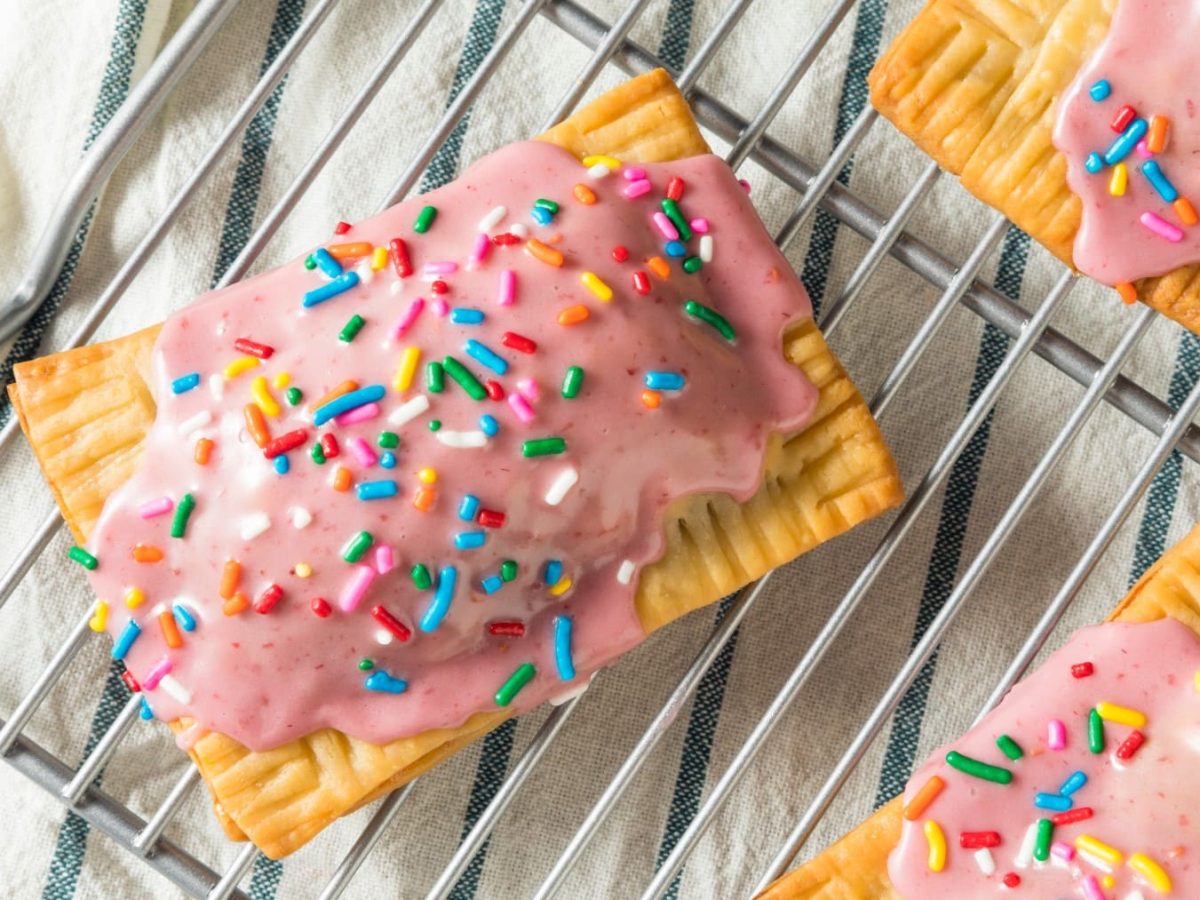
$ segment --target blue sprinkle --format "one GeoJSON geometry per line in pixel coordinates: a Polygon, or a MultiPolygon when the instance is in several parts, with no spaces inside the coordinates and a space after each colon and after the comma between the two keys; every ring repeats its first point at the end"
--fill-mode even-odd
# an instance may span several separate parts
{"type": "Polygon", "coordinates": [[[1125,132],[1115,139],[1103,156],[1103,161],[1109,165],[1114,165],[1124,159],[1135,149],[1136,145],[1146,134],[1148,130],[1148,124],[1145,119],[1137,118],[1126,128],[1125,132]]]}
{"type": "Polygon", "coordinates": [[[1085,785],[1088,780],[1087,775],[1081,771],[1074,771],[1064,782],[1060,788],[1059,793],[1064,796],[1069,796],[1073,794],[1085,785]]]}
{"type": "Polygon", "coordinates": [[[302,307],[309,308],[324,302],[340,294],[350,290],[359,284],[360,278],[356,271],[345,272],[322,286],[310,290],[303,295],[302,307]]]}
{"type": "Polygon", "coordinates": [[[464,345],[464,352],[492,371],[499,375],[505,375],[508,371],[509,365],[507,361],[496,353],[490,348],[480,342],[469,338],[464,345]]]}
{"type": "Polygon", "coordinates": [[[502,577],[498,575],[490,575],[482,579],[481,585],[486,594],[492,595],[501,589],[504,583],[502,577]]]}
{"type": "Polygon", "coordinates": [[[279,475],[284,475],[288,473],[290,469],[290,464],[288,458],[284,453],[275,457],[273,463],[275,472],[279,475]]]}
{"type": "Polygon", "coordinates": [[[389,498],[397,495],[398,487],[395,480],[388,479],[368,482],[361,482],[356,485],[356,493],[359,500],[364,501],[389,498]]]}
{"type": "Polygon", "coordinates": [[[1141,165],[1140,170],[1165,203],[1173,203],[1178,199],[1179,193],[1162,170],[1158,162],[1154,160],[1149,160],[1141,165]]]}
{"type": "Polygon", "coordinates": [[[558,560],[552,559],[547,561],[544,568],[543,580],[547,586],[552,587],[561,580],[563,571],[563,564],[558,560]]]}
{"type": "Polygon", "coordinates": [[[1092,174],[1098,174],[1104,167],[1104,159],[1096,152],[1092,152],[1086,157],[1084,165],[1086,170],[1092,174]]]}
{"type": "Polygon", "coordinates": [[[1111,95],[1112,89],[1110,82],[1106,79],[1101,79],[1093,84],[1089,89],[1089,93],[1093,101],[1097,102],[1101,102],[1105,100],[1111,95]]]}
{"type": "Polygon", "coordinates": [[[407,689],[407,681],[394,677],[382,670],[377,670],[367,677],[364,682],[365,688],[372,691],[394,694],[403,694],[407,689]]]}
{"type": "Polygon", "coordinates": [[[379,457],[379,465],[385,469],[391,469],[395,467],[397,463],[396,457],[394,453],[390,451],[386,451],[379,457]]]}
{"type": "Polygon", "coordinates": [[[313,258],[318,268],[327,276],[332,279],[337,277],[343,274],[343,268],[339,261],[334,258],[325,248],[318,248],[313,254],[313,258]]]}
{"type": "Polygon", "coordinates": [[[315,411],[313,417],[314,426],[319,427],[335,417],[369,403],[381,400],[385,394],[385,388],[381,385],[372,385],[348,393],[336,398],[315,411]]]}
{"type": "Polygon", "coordinates": [[[186,632],[191,632],[195,630],[196,626],[196,621],[188,609],[183,604],[175,603],[172,608],[173,615],[177,623],[182,630],[186,632]]]}
{"type": "Polygon", "coordinates": [[[679,258],[685,256],[687,252],[686,246],[681,242],[676,240],[670,241],[666,244],[664,249],[668,256],[675,258],[679,258]]]}
{"type": "Polygon", "coordinates": [[[575,678],[576,673],[572,657],[571,645],[572,621],[571,617],[559,615],[554,618],[554,636],[556,669],[561,680],[570,681],[575,678]]]}
{"type": "Polygon", "coordinates": [[[1062,795],[1043,792],[1035,794],[1034,805],[1039,808],[1059,812],[1063,812],[1072,808],[1073,804],[1071,799],[1062,795]]]}
{"type": "Polygon", "coordinates": [[[681,373],[666,371],[651,371],[646,373],[644,381],[646,387],[653,390],[680,390],[686,385],[686,379],[681,373]]]}
{"type": "Polygon", "coordinates": [[[550,224],[553,218],[553,214],[547,209],[535,206],[531,210],[531,217],[540,225],[546,225],[550,224]]]}
{"type": "Polygon", "coordinates": [[[477,325],[483,323],[486,317],[484,312],[478,308],[460,307],[456,307],[451,310],[451,322],[455,324],[466,325],[477,325]]]}
{"type": "Polygon", "coordinates": [[[463,495],[458,511],[458,515],[461,520],[466,521],[474,521],[476,515],[480,504],[478,498],[470,494],[463,495]]]}
{"type": "Polygon", "coordinates": [[[123,660],[141,632],[141,628],[135,620],[129,619],[122,632],[115,642],[111,652],[112,658],[116,660],[123,660]]]}
{"type": "Polygon", "coordinates": [[[480,530],[459,532],[455,536],[454,541],[456,548],[462,550],[473,549],[477,549],[483,546],[486,540],[486,535],[484,531],[480,530]]]}
{"type": "Polygon", "coordinates": [[[499,430],[499,423],[494,417],[489,414],[485,414],[480,417],[479,422],[480,429],[489,437],[495,436],[499,430]]]}
{"type": "Polygon", "coordinates": [[[200,375],[197,371],[174,379],[171,384],[172,392],[177,395],[184,393],[197,387],[200,382],[200,375]]]}
{"type": "Polygon", "coordinates": [[[440,570],[434,597],[418,624],[420,630],[427,633],[435,630],[439,627],[449,610],[455,590],[457,577],[457,569],[453,566],[447,566],[440,570]]]}
{"type": "Polygon", "coordinates": [[[140,700],[140,718],[145,721],[154,720],[154,714],[145,696],[142,696],[140,700]]]}

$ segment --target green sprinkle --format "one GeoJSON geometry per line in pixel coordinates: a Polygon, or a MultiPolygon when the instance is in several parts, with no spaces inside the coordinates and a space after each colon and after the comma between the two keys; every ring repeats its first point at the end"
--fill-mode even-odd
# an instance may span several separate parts
{"type": "Polygon", "coordinates": [[[498,706],[507,707],[515,697],[532,679],[537,674],[533,663],[527,662],[519,666],[495,694],[495,700],[498,706]]]}
{"type": "Polygon", "coordinates": [[[1050,819],[1042,818],[1037,821],[1036,839],[1033,852],[1034,859],[1041,862],[1048,860],[1050,853],[1050,847],[1054,829],[1053,823],[1050,819]]]}
{"type": "Polygon", "coordinates": [[[430,393],[441,393],[444,389],[444,370],[442,364],[433,360],[426,365],[426,386],[430,393]]]}
{"type": "Polygon", "coordinates": [[[357,665],[358,669],[362,671],[368,671],[374,668],[375,664],[374,661],[368,658],[364,658],[359,661],[357,665]]]}
{"type": "Polygon", "coordinates": [[[314,443],[310,450],[310,456],[313,462],[318,465],[324,465],[326,461],[326,457],[322,446],[318,443],[314,443]]]}
{"type": "Polygon", "coordinates": [[[1088,741],[1090,751],[1094,754],[1099,754],[1104,752],[1105,744],[1104,723],[1100,715],[1096,709],[1092,708],[1089,712],[1088,717],[1088,741]]]}
{"type": "Polygon", "coordinates": [[[472,373],[460,362],[452,356],[446,356],[443,361],[445,372],[466,391],[469,396],[478,401],[486,399],[488,395],[486,389],[472,373]]]}
{"type": "Polygon", "coordinates": [[[415,587],[419,590],[428,590],[432,585],[432,578],[429,570],[423,563],[418,563],[413,566],[411,570],[411,577],[415,587]]]}
{"type": "Polygon", "coordinates": [[[516,579],[518,572],[518,565],[516,561],[510,559],[502,562],[500,569],[501,577],[504,582],[511,582],[516,579]]]}
{"type": "Polygon", "coordinates": [[[349,540],[343,548],[342,553],[342,558],[349,563],[357,563],[373,543],[373,537],[368,531],[360,531],[349,540]]]}
{"type": "Polygon", "coordinates": [[[303,394],[299,388],[291,387],[285,391],[285,398],[288,404],[293,407],[299,405],[303,398],[303,394]]]}
{"type": "Polygon", "coordinates": [[[561,393],[564,398],[571,399],[575,398],[578,394],[581,388],[584,377],[584,370],[578,366],[570,366],[566,371],[562,385],[561,393]]]}
{"type": "Polygon", "coordinates": [[[661,209],[679,233],[679,239],[684,242],[690,241],[693,236],[692,230],[675,200],[668,198],[661,200],[661,209]]]}
{"type": "Polygon", "coordinates": [[[727,319],[714,310],[693,300],[687,300],[684,306],[685,312],[690,316],[708,324],[714,328],[727,340],[731,342],[736,339],[736,332],[727,319]]]}
{"type": "Polygon", "coordinates": [[[441,420],[437,419],[433,419],[428,423],[428,427],[430,431],[435,433],[441,429],[442,425],[441,420]]]}
{"type": "Polygon", "coordinates": [[[561,208],[557,202],[543,198],[539,198],[534,201],[534,207],[539,207],[545,209],[552,214],[557,214],[561,208]]]}
{"type": "Polygon", "coordinates": [[[437,209],[432,206],[424,206],[416,218],[413,227],[414,231],[420,234],[426,233],[432,225],[437,216],[437,209]]]}
{"type": "Polygon", "coordinates": [[[1019,745],[1007,734],[1002,734],[996,741],[997,747],[1011,760],[1020,760],[1023,756],[1023,751],[1019,745]]]}
{"type": "Polygon", "coordinates": [[[950,751],[946,757],[946,763],[952,767],[966,774],[988,781],[999,784],[1009,784],[1014,776],[1010,770],[982,762],[954,751],[950,751]]]}
{"type": "Polygon", "coordinates": [[[195,506],[194,497],[189,493],[185,493],[176,506],[170,532],[172,538],[184,538],[190,516],[195,506]]]}
{"type": "Polygon", "coordinates": [[[365,319],[361,316],[355,313],[343,327],[339,333],[339,341],[347,343],[352,342],[365,324],[365,319]]]}
{"type": "Polygon", "coordinates": [[[304,263],[304,267],[308,270],[312,270],[316,268],[316,263],[314,257],[310,255],[305,258],[304,263]]]}
{"type": "Polygon", "coordinates": [[[83,548],[78,546],[72,546],[68,552],[69,559],[76,562],[89,570],[95,570],[98,566],[98,559],[83,548]]]}
{"type": "Polygon", "coordinates": [[[685,258],[682,264],[683,270],[690,274],[694,274],[700,271],[703,264],[701,259],[697,256],[690,256],[685,258]]]}
{"type": "Polygon", "coordinates": [[[560,454],[564,452],[566,448],[565,438],[557,437],[549,437],[525,441],[522,447],[523,456],[527,458],[560,454]]]}
{"type": "Polygon", "coordinates": [[[399,437],[396,433],[388,431],[382,431],[377,438],[377,445],[385,449],[396,449],[399,445],[399,437]]]}

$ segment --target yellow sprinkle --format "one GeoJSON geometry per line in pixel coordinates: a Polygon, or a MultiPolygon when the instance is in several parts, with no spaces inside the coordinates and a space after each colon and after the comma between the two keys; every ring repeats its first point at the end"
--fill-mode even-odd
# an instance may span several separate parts
{"type": "Polygon", "coordinates": [[[1103,888],[1110,890],[1115,886],[1116,882],[1114,877],[1109,874],[1105,874],[1100,879],[1100,883],[1103,888]]]}
{"type": "Polygon", "coordinates": [[[418,478],[422,483],[431,485],[437,482],[438,474],[433,468],[425,467],[418,471],[418,478]]]}
{"type": "Polygon", "coordinates": [[[939,873],[945,868],[947,848],[944,832],[938,823],[931,819],[924,823],[924,832],[929,848],[928,867],[932,872],[939,873]]]}
{"type": "Polygon", "coordinates": [[[278,389],[283,389],[288,387],[291,382],[291,374],[287,371],[282,371],[274,377],[273,382],[274,386],[278,389]]]}
{"type": "Polygon", "coordinates": [[[602,155],[588,155],[582,161],[584,168],[590,168],[597,164],[601,164],[612,170],[618,169],[622,165],[620,161],[610,156],[602,155]]]}
{"type": "Polygon", "coordinates": [[[571,588],[573,583],[571,577],[563,576],[559,582],[549,589],[550,594],[556,597],[562,596],[571,588]]]}
{"type": "Polygon", "coordinates": [[[223,371],[224,377],[228,380],[233,380],[241,374],[250,369],[257,367],[261,363],[258,358],[251,356],[242,356],[227,364],[223,371]]]}
{"type": "Polygon", "coordinates": [[[610,301],[613,296],[613,291],[605,282],[592,272],[585,272],[580,275],[580,280],[583,285],[600,300],[606,302],[610,301]]]}
{"type": "Polygon", "coordinates": [[[1162,894],[1170,893],[1172,889],[1172,883],[1168,874],[1155,860],[1143,853],[1133,853],[1129,859],[1129,866],[1146,880],[1155,891],[1162,894]]]}
{"type": "Polygon", "coordinates": [[[394,389],[400,392],[408,390],[412,384],[419,365],[421,354],[421,348],[410,346],[403,351],[399,367],[394,378],[394,389]]]}
{"type": "Polygon", "coordinates": [[[1109,184],[1109,193],[1113,196],[1120,197],[1125,195],[1128,179],[1127,165],[1123,162],[1115,165],[1113,169],[1109,184]]]}
{"type": "Polygon", "coordinates": [[[1076,837],[1074,844],[1077,850],[1106,864],[1111,868],[1116,868],[1121,864],[1124,858],[1121,852],[1109,845],[1102,842],[1096,838],[1086,834],[1082,834],[1076,837]]]}
{"type": "Polygon", "coordinates": [[[275,417],[280,414],[281,410],[276,400],[271,396],[266,378],[258,375],[251,384],[251,393],[254,400],[264,414],[275,417]]]}
{"type": "Polygon", "coordinates": [[[1194,675],[1194,686],[1196,691],[1200,693],[1200,671],[1198,669],[1194,675]]]}
{"type": "Polygon", "coordinates": [[[300,562],[295,565],[293,571],[296,576],[302,579],[306,579],[312,575],[312,569],[311,565],[305,562],[300,562]]]}
{"type": "Polygon", "coordinates": [[[144,592],[139,587],[131,587],[124,596],[124,601],[127,608],[134,609],[140,606],[145,600],[144,592]]]}
{"type": "Polygon", "coordinates": [[[106,631],[108,610],[108,603],[103,600],[98,600],[95,607],[95,611],[92,617],[89,621],[89,627],[96,632],[101,632],[106,631]]]}
{"type": "Polygon", "coordinates": [[[388,251],[386,247],[377,247],[372,251],[371,268],[374,271],[379,271],[384,269],[388,262],[388,251]]]}
{"type": "Polygon", "coordinates": [[[1147,722],[1147,718],[1144,713],[1133,709],[1119,706],[1102,700],[1096,706],[1097,711],[1103,720],[1135,728],[1143,728],[1147,722]]]}

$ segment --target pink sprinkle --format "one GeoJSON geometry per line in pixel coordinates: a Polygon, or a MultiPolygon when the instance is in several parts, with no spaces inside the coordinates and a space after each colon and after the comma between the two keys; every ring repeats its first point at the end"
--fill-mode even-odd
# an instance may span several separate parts
{"type": "Polygon", "coordinates": [[[630,182],[622,191],[623,195],[628,199],[634,199],[649,193],[652,189],[651,182],[645,179],[630,182]]]}
{"type": "Polygon", "coordinates": [[[334,420],[337,425],[343,427],[370,420],[378,417],[381,413],[381,409],[377,403],[372,402],[336,416],[334,420]]]}
{"type": "Polygon", "coordinates": [[[738,182],[747,195],[751,193],[751,187],[750,182],[744,179],[739,179],[738,182]]]}
{"type": "Polygon", "coordinates": [[[432,301],[432,308],[435,314],[440,318],[446,317],[449,313],[449,306],[446,300],[439,297],[432,301]]]}
{"type": "Polygon", "coordinates": [[[1145,139],[1143,139],[1138,141],[1135,147],[1136,151],[1141,158],[1146,159],[1152,158],[1153,154],[1148,145],[1145,139]]]}
{"type": "Polygon", "coordinates": [[[164,656],[147,674],[146,677],[141,680],[141,684],[144,690],[151,690],[155,689],[163,678],[172,671],[173,663],[169,657],[164,656]]]}
{"type": "Polygon", "coordinates": [[[411,328],[424,308],[426,300],[418,296],[410,304],[408,308],[392,327],[389,333],[389,339],[398,340],[411,328]]]}
{"type": "Polygon", "coordinates": [[[514,271],[510,269],[504,269],[500,273],[498,300],[498,305],[503,306],[510,306],[514,302],[516,285],[516,276],[514,271]]]}
{"type": "Polygon", "coordinates": [[[359,565],[345,586],[339,598],[339,606],[345,612],[353,612],[359,604],[376,576],[375,570],[368,566],[359,565]]]}
{"type": "Polygon", "coordinates": [[[690,220],[690,226],[693,231],[698,234],[704,234],[708,233],[710,225],[708,219],[703,217],[698,217],[690,220]]]}
{"type": "Polygon", "coordinates": [[[351,438],[347,441],[347,445],[352,455],[356,458],[359,463],[365,467],[369,467],[373,465],[377,462],[377,457],[372,449],[361,436],[356,436],[351,438]]]}
{"type": "Polygon", "coordinates": [[[533,378],[522,379],[517,382],[517,390],[531,403],[537,402],[540,396],[540,388],[538,382],[534,379],[533,378]]]}
{"type": "Polygon", "coordinates": [[[446,275],[455,273],[458,269],[458,264],[452,261],[435,261],[425,263],[423,267],[423,273],[427,275],[446,275]]]}
{"type": "Polygon", "coordinates": [[[667,216],[661,212],[655,212],[652,217],[655,224],[663,235],[668,240],[678,240],[679,234],[676,228],[667,216]]]}
{"type": "Polygon", "coordinates": [[[513,392],[508,395],[507,400],[510,406],[519,419],[527,425],[533,421],[535,416],[533,411],[525,397],[518,393],[513,392]]]}
{"type": "Polygon", "coordinates": [[[1085,900],[1105,900],[1105,896],[1095,875],[1089,874],[1081,880],[1081,887],[1085,900]]]}
{"type": "Polygon", "coordinates": [[[625,168],[623,172],[623,177],[628,181],[632,182],[645,180],[647,174],[645,168],[635,166],[625,168]]]}
{"type": "Polygon", "coordinates": [[[480,233],[476,237],[470,256],[470,264],[477,265],[483,262],[489,252],[491,245],[491,241],[486,233],[480,233]]]}
{"type": "Polygon", "coordinates": [[[168,497],[164,496],[155,500],[149,501],[143,504],[139,508],[139,515],[144,519],[152,518],[163,514],[173,509],[174,505],[173,501],[168,497]]]}
{"type": "Polygon", "coordinates": [[[1066,746],[1066,731],[1064,723],[1060,720],[1055,719],[1048,722],[1048,747],[1052,750],[1063,750],[1066,746]]]}
{"type": "Polygon", "coordinates": [[[375,568],[379,575],[387,574],[394,566],[394,560],[392,548],[389,545],[383,544],[377,547],[375,551],[375,568]]]}
{"type": "Polygon", "coordinates": [[[1051,844],[1050,851],[1054,856],[1066,862],[1071,861],[1075,856],[1076,851],[1074,847],[1062,841],[1056,840],[1051,844]]]}
{"type": "Polygon", "coordinates": [[[1181,242],[1185,234],[1182,230],[1150,211],[1142,212],[1139,220],[1142,225],[1153,233],[1171,242],[1176,243],[1181,242]]]}

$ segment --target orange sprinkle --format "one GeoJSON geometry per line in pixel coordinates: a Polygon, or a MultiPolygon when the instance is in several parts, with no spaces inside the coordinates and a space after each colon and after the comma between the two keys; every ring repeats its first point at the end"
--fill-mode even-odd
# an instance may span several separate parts
{"type": "Polygon", "coordinates": [[[132,551],[133,558],[136,562],[143,563],[156,563],[162,560],[164,555],[162,550],[156,546],[150,545],[137,544],[132,551]]]}
{"type": "Polygon", "coordinates": [[[232,559],[225,562],[220,581],[218,593],[221,598],[225,600],[229,600],[233,597],[239,583],[241,570],[240,565],[237,561],[232,559]]]}
{"type": "Polygon", "coordinates": [[[1194,225],[1199,221],[1196,210],[1191,202],[1186,198],[1181,196],[1176,199],[1172,205],[1181,222],[1185,225],[1189,226],[1194,225]]]}
{"type": "Polygon", "coordinates": [[[573,188],[573,196],[581,203],[587,205],[593,205],[596,201],[596,195],[591,188],[584,184],[578,183],[573,188]]]}
{"type": "Polygon", "coordinates": [[[915,821],[921,816],[946,785],[939,776],[935,775],[929,778],[904,807],[902,816],[909,821],[915,821]]]}
{"type": "Polygon", "coordinates": [[[578,304],[566,308],[560,311],[557,317],[557,324],[564,326],[572,326],[586,321],[590,315],[590,311],[586,305],[578,304]]]}
{"type": "Polygon", "coordinates": [[[194,451],[194,461],[199,465],[207,465],[210,460],[214,443],[211,439],[205,438],[201,438],[197,440],[194,451]]]}
{"type": "Polygon", "coordinates": [[[661,403],[661,394],[657,391],[649,389],[644,389],[641,394],[641,401],[644,406],[649,409],[658,409],[661,403]]]}
{"type": "Polygon", "coordinates": [[[162,611],[157,618],[166,643],[169,648],[175,649],[183,646],[183,640],[174,618],[170,611],[162,611]]]}
{"type": "Polygon", "coordinates": [[[223,603],[222,610],[226,616],[234,616],[245,610],[249,605],[249,599],[245,593],[238,591],[228,600],[223,603]]]}
{"type": "Polygon", "coordinates": [[[251,403],[244,406],[244,417],[246,428],[256,443],[260,448],[265,447],[270,442],[270,434],[261,409],[257,404],[251,403]]]}
{"type": "Polygon", "coordinates": [[[339,465],[334,470],[332,484],[333,489],[340,492],[345,492],[351,487],[351,474],[349,470],[343,466],[339,465]]]}
{"type": "Polygon", "coordinates": [[[668,263],[660,257],[656,256],[647,260],[646,264],[650,271],[659,278],[664,280],[668,278],[670,274],[670,268],[668,263]]]}
{"type": "Polygon", "coordinates": [[[1147,136],[1147,148],[1153,153],[1160,153],[1165,149],[1170,122],[1168,117],[1160,115],[1152,115],[1147,136]]]}
{"type": "Polygon", "coordinates": [[[326,248],[330,255],[336,259],[342,259],[364,257],[370,255],[373,249],[373,245],[368,242],[352,242],[350,243],[330,245],[326,248]]]}
{"type": "Polygon", "coordinates": [[[542,262],[560,268],[564,263],[564,257],[561,251],[549,246],[538,239],[531,239],[525,244],[525,249],[528,254],[542,262]]]}
{"type": "Polygon", "coordinates": [[[1136,287],[1132,283],[1126,282],[1116,284],[1115,287],[1121,298],[1127,304],[1132,304],[1138,300],[1138,295],[1136,287]]]}
{"type": "Polygon", "coordinates": [[[333,400],[350,392],[358,389],[360,386],[358,382],[353,380],[347,380],[336,386],[320,399],[312,408],[317,409],[327,404],[333,400]]]}
{"type": "Polygon", "coordinates": [[[420,511],[425,512],[431,508],[436,497],[436,488],[429,486],[423,486],[417,490],[413,500],[413,506],[420,511]]]}

